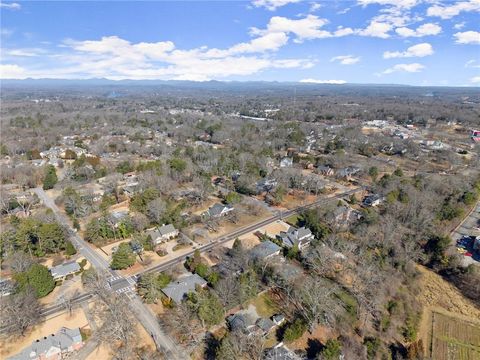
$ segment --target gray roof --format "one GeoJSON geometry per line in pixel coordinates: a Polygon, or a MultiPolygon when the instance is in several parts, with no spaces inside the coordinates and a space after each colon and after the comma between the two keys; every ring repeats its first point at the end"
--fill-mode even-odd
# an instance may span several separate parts
{"type": "Polygon", "coordinates": [[[36,340],[28,347],[18,354],[8,358],[11,360],[27,360],[36,359],[45,354],[53,347],[60,349],[63,352],[73,345],[83,342],[79,328],[71,329],[63,327],[55,334],[52,334],[41,339],[36,340]]]}
{"type": "Polygon", "coordinates": [[[166,296],[170,298],[177,303],[181,302],[187,293],[195,291],[196,284],[203,287],[208,283],[204,279],[197,274],[193,274],[188,276],[181,278],[176,281],[169,284],[164,288],[162,290],[166,296]]]}
{"type": "Polygon", "coordinates": [[[11,280],[7,279],[0,279],[0,296],[5,296],[11,294],[15,289],[15,285],[11,280]]]}
{"type": "Polygon", "coordinates": [[[176,230],[174,226],[175,225],[169,224],[168,225],[164,225],[158,229],[159,233],[162,235],[170,234],[171,233],[176,231],[176,230]]]}
{"type": "Polygon", "coordinates": [[[269,332],[270,330],[276,326],[276,325],[271,319],[265,318],[261,318],[257,320],[256,324],[261,330],[265,332],[269,332]]]}
{"type": "Polygon", "coordinates": [[[292,351],[284,346],[282,346],[278,347],[272,348],[268,350],[264,359],[273,360],[301,360],[301,357],[297,355],[292,351]]]}
{"type": "Polygon", "coordinates": [[[246,331],[249,327],[254,325],[255,324],[255,320],[250,316],[246,313],[237,313],[227,317],[227,320],[229,327],[232,331],[236,331],[238,330],[242,331],[246,331]]]}
{"type": "Polygon", "coordinates": [[[263,258],[271,256],[280,251],[281,249],[279,246],[272,242],[268,240],[267,240],[255,246],[251,251],[252,256],[255,258],[263,258]]]}
{"type": "Polygon", "coordinates": [[[208,214],[211,216],[216,216],[221,215],[221,214],[224,210],[225,209],[234,209],[229,205],[225,205],[218,203],[216,203],[208,209],[208,214]]]}
{"type": "Polygon", "coordinates": [[[53,267],[49,269],[51,273],[54,278],[63,277],[70,274],[80,271],[80,267],[78,263],[74,261],[69,262],[65,263],[53,267]]]}
{"type": "Polygon", "coordinates": [[[291,226],[286,232],[282,232],[277,236],[282,242],[284,246],[288,247],[292,247],[296,244],[301,245],[308,242],[313,239],[313,235],[309,228],[303,227],[297,229],[291,226]]]}

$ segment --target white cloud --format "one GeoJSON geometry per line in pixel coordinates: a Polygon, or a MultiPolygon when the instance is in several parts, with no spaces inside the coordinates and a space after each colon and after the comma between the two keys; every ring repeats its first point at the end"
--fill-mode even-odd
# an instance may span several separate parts
{"type": "Polygon", "coordinates": [[[23,79],[27,78],[27,73],[25,69],[15,64],[0,64],[0,78],[5,79],[23,79]]]}
{"type": "Polygon", "coordinates": [[[456,43],[461,44],[480,44],[480,32],[472,31],[468,31],[464,32],[458,32],[453,35],[456,39],[456,43]]]}
{"type": "MultiPolygon", "coordinates": [[[[98,40],[88,40],[84,41],[66,40],[61,47],[61,53],[49,54],[43,58],[54,61],[41,69],[40,64],[36,64],[34,68],[25,69],[13,64],[4,67],[1,76],[6,77],[23,78],[27,77],[38,78],[80,78],[103,77],[114,80],[127,79],[170,79],[193,80],[199,81],[249,75],[269,69],[311,68],[314,64],[311,60],[290,58],[291,59],[273,58],[272,53],[287,42],[289,37],[284,33],[271,33],[253,39],[249,42],[237,44],[227,49],[211,49],[204,47],[189,49],[177,49],[174,43],[169,41],[146,43],[132,43],[116,36],[104,37],[98,40]]],[[[28,52],[24,49],[9,50],[10,55],[20,56],[26,59],[34,52],[28,52]]]]}
{"type": "Polygon", "coordinates": [[[417,0],[357,0],[358,4],[363,6],[367,6],[372,4],[383,5],[388,5],[400,8],[404,8],[409,9],[417,5],[420,2],[417,0]]]}
{"type": "Polygon", "coordinates": [[[471,83],[480,83],[480,76],[476,76],[472,78],[470,80],[471,83]]]}
{"type": "Polygon", "coordinates": [[[301,0],[253,0],[252,3],[255,7],[263,7],[271,11],[273,11],[280,7],[284,6],[291,3],[296,3],[300,1],[301,0]]]}
{"type": "Polygon", "coordinates": [[[467,22],[461,22],[459,23],[458,23],[454,25],[454,29],[459,30],[460,30],[465,27],[466,23],[467,22]]]}
{"type": "Polygon", "coordinates": [[[403,37],[419,37],[435,35],[439,34],[442,30],[441,26],[431,23],[427,23],[422,25],[421,25],[415,30],[406,27],[402,27],[395,29],[395,32],[399,35],[403,37]]]}
{"type": "Polygon", "coordinates": [[[401,52],[397,51],[393,52],[387,51],[383,53],[383,58],[387,59],[394,58],[400,58],[419,57],[423,57],[431,55],[434,53],[433,47],[428,43],[422,43],[410,47],[405,51],[401,52]]]}
{"type": "Polygon", "coordinates": [[[396,72],[406,72],[413,73],[418,72],[424,69],[426,67],[421,64],[417,63],[413,63],[411,64],[397,64],[390,68],[386,69],[383,73],[384,74],[388,74],[396,72]]]}
{"type": "Polygon", "coordinates": [[[338,85],[348,83],[344,80],[322,80],[309,78],[307,79],[303,79],[299,81],[302,83],[306,83],[323,84],[334,84],[338,85]]]}
{"type": "Polygon", "coordinates": [[[467,1],[459,1],[452,5],[447,5],[445,6],[436,4],[432,6],[427,9],[427,15],[432,16],[439,17],[443,19],[449,19],[456,16],[462,12],[480,11],[480,1],[476,0],[471,0],[467,1]]]}
{"type": "Polygon", "coordinates": [[[18,3],[14,3],[16,2],[10,3],[0,2],[0,8],[10,9],[11,10],[19,10],[21,9],[21,5],[18,3]]]}
{"type": "Polygon", "coordinates": [[[472,59],[468,61],[467,62],[465,65],[466,68],[480,68],[480,62],[476,61],[478,60],[472,59]]]}
{"type": "Polygon", "coordinates": [[[16,49],[4,49],[3,52],[3,56],[20,57],[33,57],[40,56],[46,52],[42,49],[38,48],[20,48],[16,49]]]}
{"type": "Polygon", "coordinates": [[[8,37],[12,35],[14,31],[10,29],[6,28],[1,28],[0,31],[0,36],[3,36],[8,37]]]}
{"type": "Polygon", "coordinates": [[[311,4],[310,8],[310,12],[314,12],[320,9],[323,6],[319,3],[315,2],[311,4]]]}
{"type": "Polygon", "coordinates": [[[343,65],[351,65],[359,62],[360,61],[360,57],[355,57],[352,55],[339,55],[341,56],[337,56],[330,59],[330,62],[338,61],[343,65]]]}
{"type": "Polygon", "coordinates": [[[393,27],[392,24],[387,23],[383,22],[371,21],[369,25],[364,29],[358,31],[358,34],[363,36],[367,36],[383,38],[385,39],[390,37],[389,31],[391,31],[393,27]]]}
{"type": "Polygon", "coordinates": [[[302,19],[295,20],[277,16],[271,18],[266,29],[251,28],[251,34],[256,35],[264,35],[270,33],[277,33],[281,32],[286,33],[293,33],[297,38],[293,41],[300,42],[307,39],[312,39],[330,37],[331,35],[329,32],[321,29],[328,21],[311,14],[302,19]]]}

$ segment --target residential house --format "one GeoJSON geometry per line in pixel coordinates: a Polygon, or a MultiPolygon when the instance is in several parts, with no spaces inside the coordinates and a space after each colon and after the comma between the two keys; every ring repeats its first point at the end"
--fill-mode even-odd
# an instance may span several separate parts
{"type": "Polygon", "coordinates": [[[262,179],[256,183],[256,187],[257,193],[269,192],[274,189],[277,185],[278,184],[276,180],[274,179],[270,179],[264,178],[262,179]]]}
{"type": "Polygon", "coordinates": [[[280,343],[276,346],[267,350],[266,354],[264,358],[266,360],[302,360],[302,357],[301,357],[297,355],[291,350],[286,347],[283,343],[280,343]]]}
{"type": "Polygon", "coordinates": [[[347,180],[351,179],[354,175],[358,174],[361,170],[359,167],[355,166],[349,166],[347,167],[342,169],[337,172],[337,176],[340,178],[347,179],[347,180]]]}
{"type": "Polygon", "coordinates": [[[0,297],[7,296],[13,293],[15,289],[15,285],[11,280],[7,279],[0,279],[0,297]]]}
{"type": "Polygon", "coordinates": [[[40,339],[35,340],[31,345],[18,354],[9,358],[9,360],[58,360],[67,358],[69,353],[80,349],[83,345],[82,337],[79,328],[71,329],[64,327],[62,327],[57,333],[46,336],[40,339]]]}
{"type": "Polygon", "coordinates": [[[72,262],[67,262],[57,266],[50,268],[50,272],[54,280],[60,280],[65,278],[66,276],[75,274],[81,270],[79,264],[74,261],[70,261],[72,262]]]}
{"type": "Polygon", "coordinates": [[[207,282],[201,277],[197,274],[192,274],[178,279],[174,282],[172,282],[162,289],[163,293],[169,298],[173,300],[175,303],[179,304],[189,292],[194,292],[197,286],[203,287],[207,286],[207,282]]]}
{"type": "Polygon", "coordinates": [[[119,227],[118,226],[128,216],[128,211],[124,210],[119,210],[121,211],[114,211],[110,213],[110,218],[112,221],[115,227],[119,227]]]}
{"type": "Polygon", "coordinates": [[[322,175],[325,176],[333,176],[334,174],[334,169],[327,165],[319,165],[321,166],[317,166],[317,172],[322,175]]]}
{"type": "Polygon", "coordinates": [[[358,211],[353,209],[348,203],[342,201],[341,205],[338,206],[332,211],[327,214],[327,219],[329,223],[338,227],[343,227],[348,226],[359,219],[361,215],[358,211]]]}
{"type": "Polygon", "coordinates": [[[284,315],[280,314],[277,314],[272,316],[272,320],[277,326],[282,325],[285,321],[286,320],[284,315]]]}
{"type": "Polygon", "coordinates": [[[377,194],[373,194],[365,197],[362,202],[363,205],[369,207],[373,207],[377,206],[383,201],[383,197],[381,195],[377,194]]]}
{"type": "Polygon", "coordinates": [[[300,250],[305,247],[309,245],[314,238],[314,236],[310,230],[310,229],[304,227],[298,228],[290,227],[286,232],[282,231],[277,237],[282,243],[283,246],[290,248],[297,245],[300,250]]]}
{"type": "Polygon", "coordinates": [[[276,244],[268,240],[259,244],[252,248],[250,252],[252,257],[255,259],[265,259],[273,257],[280,254],[281,248],[276,244]]]}
{"type": "Polygon", "coordinates": [[[228,316],[226,320],[229,328],[232,332],[236,331],[240,331],[244,333],[251,334],[255,332],[255,319],[252,315],[245,311],[242,311],[235,314],[228,316]]]}
{"type": "Polygon", "coordinates": [[[293,158],[289,157],[285,157],[280,160],[280,168],[289,167],[293,166],[293,158]]]}
{"type": "Polygon", "coordinates": [[[264,335],[268,334],[272,329],[276,327],[276,325],[271,319],[267,318],[259,318],[256,322],[255,324],[264,335]]]}
{"type": "Polygon", "coordinates": [[[157,245],[165,241],[167,241],[178,236],[180,232],[171,224],[167,224],[169,225],[163,225],[160,227],[155,229],[151,229],[146,231],[147,236],[150,236],[154,245],[157,245]]]}
{"type": "Polygon", "coordinates": [[[234,210],[233,206],[216,203],[207,210],[204,214],[211,217],[216,218],[224,216],[228,214],[234,210]]]}

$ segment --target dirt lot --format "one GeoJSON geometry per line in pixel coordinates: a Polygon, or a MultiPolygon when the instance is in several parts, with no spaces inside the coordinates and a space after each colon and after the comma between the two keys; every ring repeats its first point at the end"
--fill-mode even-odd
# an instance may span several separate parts
{"type": "MultiPolygon", "coordinates": [[[[273,223],[259,228],[251,232],[239,237],[245,249],[250,249],[261,242],[254,233],[258,231],[262,233],[266,233],[269,237],[274,237],[282,231],[287,231],[290,226],[286,223],[279,220],[273,223]]],[[[233,245],[234,240],[228,242],[223,245],[224,247],[231,248],[233,245]]]]}
{"type": "Polygon", "coordinates": [[[61,327],[76,328],[74,327],[88,328],[88,322],[82,309],[77,309],[73,311],[72,315],[65,313],[49,319],[35,327],[23,337],[19,336],[14,339],[2,339],[0,342],[0,358],[3,359],[19,352],[23,349],[31,344],[35,340],[47,335],[56,333],[61,327]]]}
{"type": "MultiPolygon", "coordinates": [[[[152,339],[142,326],[137,325],[137,329],[136,344],[137,348],[148,348],[152,350],[155,349],[155,346],[152,339]]],[[[85,360],[108,360],[112,358],[112,353],[110,349],[105,345],[101,345],[94,350],[85,360]]]]}

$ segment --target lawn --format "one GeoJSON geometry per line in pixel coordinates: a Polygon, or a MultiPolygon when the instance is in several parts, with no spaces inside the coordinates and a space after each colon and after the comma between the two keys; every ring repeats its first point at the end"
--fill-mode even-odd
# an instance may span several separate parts
{"type": "Polygon", "coordinates": [[[267,292],[266,292],[259,295],[250,301],[247,305],[250,304],[254,305],[259,316],[265,318],[269,318],[279,312],[278,308],[267,292]]]}
{"type": "Polygon", "coordinates": [[[297,226],[301,217],[299,214],[294,214],[283,220],[287,223],[292,226],[297,226]]]}

